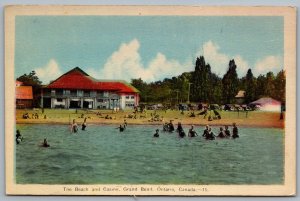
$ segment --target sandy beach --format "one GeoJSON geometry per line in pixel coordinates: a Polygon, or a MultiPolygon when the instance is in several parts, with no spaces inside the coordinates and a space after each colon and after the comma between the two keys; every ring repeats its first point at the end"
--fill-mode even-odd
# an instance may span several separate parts
{"type": "Polygon", "coordinates": [[[191,112],[185,111],[182,115],[181,111],[176,110],[158,111],[149,110],[144,113],[133,114],[133,110],[114,112],[110,110],[74,110],[52,109],[46,110],[45,108],[44,114],[40,108],[35,110],[16,110],[16,124],[70,124],[74,119],[79,124],[83,122],[85,117],[87,120],[87,124],[122,124],[126,118],[127,124],[150,125],[161,125],[165,122],[172,120],[175,125],[180,122],[184,125],[196,125],[200,126],[209,125],[219,126],[230,125],[234,122],[239,126],[252,127],[267,127],[284,128],[284,120],[280,120],[280,113],[276,112],[248,111],[248,112],[220,111],[221,119],[213,119],[212,121],[208,121],[208,115],[214,116],[213,112],[209,113],[205,119],[203,115],[198,115],[200,111],[195,111],[196,116],[190,118],[191,112]],[[29,117],[28,119],[23,119],[23,114],[28,113],[29,117]],[[34,117],[34,114],[38,114],[38,118],[34,117]],[[158,118],[153,118],[155,116],[158,118]]]}

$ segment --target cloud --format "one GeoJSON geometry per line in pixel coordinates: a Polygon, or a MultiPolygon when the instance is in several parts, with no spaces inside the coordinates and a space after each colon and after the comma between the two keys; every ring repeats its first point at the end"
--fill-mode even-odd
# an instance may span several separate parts
{"type": "Polygon", "coordinates": [[[254,72],[255,72],[254,75],[257,76],[260,74],[265,74],[270,71],[274,72],[275,73],[279,72],[283,67],[282,62],[283,64],[281,57],[279,56],[275,56],[271,55],[259,60],[255,63],[254,72]]]}
{"type": "MultiPolygon", "coordinates": [[[[120,79],[129,81],[135,78],[141,78],[145,81],[148,82],[161,80],[165,78],[170,78],[174,76],[177,76],[184,72],[188,72],[194,70],[194,66],[195,58],[188,58],[183,62],[173,59],[167,58],[167,56],[158,51],[156,55],[146,66],[143,62],[139,51],[140,43],[136,38],[126,43],[122,43],[116,51],[112,53],[110,57],[106,61],[103,67],[99,67],[98,69],[92,68],[87,69],[87,73],[94,77],[108,79],[120,79]]],[[[212,41],[206,41],[199,49],[196,53],[195,57],[202,55],[205,57],[206,62],[211,65],[211,70],[219,76],[222,77],[226,73],[230,59],[234,59],[237,66],[237,72],[239,77],[245,76],[247,71],[250,67],[248,61],[238,54],[232,55],[223,53],[218,44],[212,41]]],[[[279,57],[269,56],[256,62],[256,65],[252,64],[252,72],[257,75],[278,69],[280,70],[279,64],[282,63],[279,57]]]]}
{"type": "Polygon", "coordinates": [[[50,59],[50,60],[45,66],[38,68],[35,69],[35,71],[40,80],[44,83],[42,84],[47,84],[51,81],[62,75],[62,73],[57,63],[54,59],[50,59]]]}
{"type": "Polygon", "coordinates": [[[221,77],[225,74],[228,68],[229,60],[234,59],[237,66],[237,72],[239,77],[244,76],[246,73],[249,67],[248,62],[241,57],[243,56],[237,55],[233,55],[235,56],[225,54],[220,51],[220,47],[215,43],[211,41],[207,41],[209,42],[205,42],[196,55],[197,57],[201,55],[203,55],[205,59],[206,62],[210,64],[212,72],[216,73],[218,75],[221,77]]]}
{"type": "Polygon", "coordinates": [[[91,68],[86,71],[91,75],[95,77],[109,79],[123,79],[129,81],[133,78],[141,78],[145,81],[149,82],[152,81],[156,81],[164,78],[178,75],[184,72],[189,71],[193,69],[192,62],[181,63],[176,60],[172,60],[168,59],[165,55],[159,52],[156,54],[155,58],[152,59],[146,67],[142,62],[141,57],[139,52],[140,44],[136,38],[131,41],[120,45],[119,49],[112,53],[112,54],[107,60],[102,69],[101,68],[97,71],[91,68]]]}

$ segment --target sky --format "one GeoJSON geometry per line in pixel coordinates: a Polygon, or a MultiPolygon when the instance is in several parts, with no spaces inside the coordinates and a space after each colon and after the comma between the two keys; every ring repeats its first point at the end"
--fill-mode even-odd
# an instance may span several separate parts
{"type": "Polygon", "coordinates": [[[128,81],[137,78],[141,78],[147,82],[157,81],[179,75],[184,72],[194,71],[196,58],[202,55],[211,66],[212,71],[221,77],[227,72],[229,60],[234,59],[236,63],[238,76],[243,78],[250,67],[255,76],[272,71],[276,73],[283,69],[283,50],[284,46],[283,31],[283,17],[255,17],[230,16],[226,17],[202,16],[16,16],[15,59],[15,78],[35,70],[41,81],[46,84],[75,67],[79,67],[93,77],[100,79],[120,79],[128,81]]]}

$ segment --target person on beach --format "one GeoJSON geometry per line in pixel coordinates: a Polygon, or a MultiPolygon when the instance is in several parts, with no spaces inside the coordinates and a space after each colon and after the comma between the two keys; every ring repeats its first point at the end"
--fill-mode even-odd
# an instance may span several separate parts
{"type": "Polygon", "coordinates": [[[16,143],[19,144],[23,139],[22,135],[21,135],[19,130],[17,130],[16,133],[16,143]]]}
{"type": "Polygon", "coordinates": [[[82,126],[82,130],[85,131],[86,126],[87,128],[87,123],[86,122],[87,118],[85,118],[83,123],[82,126]]]}
{"type": "Polygon", "coordinates": [[[225,125],[225,132],[224,130],[226,137],[230,137],[231,136],[230,131],[231,130],[229,130],[227,125],[225,125]]]}
{"type": "Polygon", "coordinates": [[[226,135],[223,130],[223,127],[220,127],[220,131],[217,137],[221,138],[225,138],[226,136],[226,135]]]}
{"type": "Polygon", "coordinates": [[[238,131],[238,127],[237,129],[236,123],[233,123],[233,127],[232,134],[233,132],[232,137],[232,138],[236,139],[234,138],[239,138],[238,131]]]}
{"type": "Polygon", "coordinates": [[[215,140],[215,136],[210,127],[208,130],[208,135],[206,135],[206,140],[215,140]]]}
{"type": "Polygon", "coordinates": [[[77,133],[78,129],[78,126],[76,122],[75,123],[75,119],[73,119],[73,122],[71,126],[71,132],[73,133],[77,133]]]}
{"type": "Polygon", "coordinates": [[[193,124],[189,130],[188,136],[190,137],[194,137],[198,136],[198,135],[194,129],[194,128],[193,124]]]}
{"type": "Polygon", "coordinates": [[[206,125],[206,127],[204,131],[202,136],[205,137],[208,135],[209,135],[209,125],[206,125]]]}
{"type": "Polygon", "coordinates": [[[46,138],[45,137],[42,145],[44,147],[50,147],[50,143],[49,145],[46,138]]]}
{"type": "Polygon", "coordinates": [[[178,125],[176,131],[177,131],[180,138],[181,138],[185,137],[185,133],[181,124],[181,122],[178,122],[178,125]]]}
{"type": "Polygon", "coordinates": [[[120,132],[123,132],[125,129],[126,128],[122,125],[121,125],[115,129],[119,129],[120,132]]]}
{"type": "Polygon", "coordinates": [[[156,132],[153,136],[153,137],[158,138],[159,136],[159,129],[156,129],[156,132]]]}

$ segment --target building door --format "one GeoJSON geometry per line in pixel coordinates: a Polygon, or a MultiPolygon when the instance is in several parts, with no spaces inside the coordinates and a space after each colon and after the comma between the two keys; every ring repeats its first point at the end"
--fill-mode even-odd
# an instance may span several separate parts
{"type": "Polygon", "coordinates": [[[51,98],[43,98],[43,108],[51,108],[51,98]]]}

